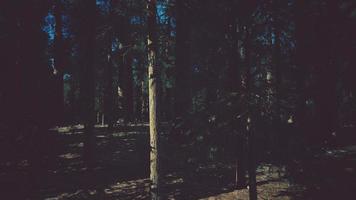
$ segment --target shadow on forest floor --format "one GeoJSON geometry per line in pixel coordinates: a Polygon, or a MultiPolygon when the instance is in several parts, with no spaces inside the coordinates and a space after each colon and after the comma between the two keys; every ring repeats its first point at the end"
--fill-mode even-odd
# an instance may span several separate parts
{"type": "MultiPolygon", "coordinates": [[[[10,160],[0,160],[0,195],[6,199],[67,199],[71,200],[78,199],[118,199],[122,200],[149,199],[149,152],[148,142],[149,138],[144,125],[137,129],[131,127],[122,132],[120,128],[109,134],[104,127],[95,129],[96,146],[94,156],[94,165],[92,169],[87,168],[82,158],[84,134],[80,127],[72,128],[64,128],[50,132],[50,140],[46,141],[47,145],[45,155],[40,165],[40,171],[31,174],[29,161],[18,156],[10,160]]],[[[287,173],[283,171],[280,177],[277,172],[282,168],[262,163],[257,170],[258,191],[260,199],[351,199],[349,195],[355,195],[352,187],[355,183],[356,147],[351,146],[343,149],[327,151],[323,154],[316,155],[311,159],[295,163],[286,169],[292,171],[287,173]]],[[[234,190],[234,165],[218,163],[211,165],[202,165],[195,169],[180,169],[169,161],[178,155],[170,155],[162,159],[164,163],[162,164],[164,199],[181,199],[185,200],[194,199],[248,199],[248,189],[234,190]],[[187,175],[183,175],[188,170],[193,170],[187,175]]]]}

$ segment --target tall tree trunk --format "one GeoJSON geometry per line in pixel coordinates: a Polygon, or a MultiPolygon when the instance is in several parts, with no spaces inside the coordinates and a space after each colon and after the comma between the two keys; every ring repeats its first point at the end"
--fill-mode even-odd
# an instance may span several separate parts
{"type": "Polygon", "coordinates": [[[159,137],[158,124],[157,115],[158,117],[157,106],[158,99],[157,94],[157,89],[158,71],[156,61],[156,40],[155,36],[156,32],[156,0],[147,0],[147,8],[148,14],[147,18],[148,34],[147,40],[148,54],[148,69],[149,87],[149,114],[150,136],[150,169],[151,191],[151,196],[152,200],[156,200],[160,199],[160,190],[159,183],[160,185],[159,162],[158,141],[159,137]]]}
{"type": "Polygon", "coordinates": [[[190,31],[191,27],[189,23],[190,21],[188,11],[189,13],[189,7],[186,5],[188,1],[184,0],[176,1],[176,59],[175,76],[176,80],[175,95],[175,114],[176,118],[183,118],[189,111],[191,107],[192,102],[191,97],[191,88],[192,72],[190,60],[190,43],[189,45],[190,31]]]}
{"type": "Polygon", "coordinates": [[[56,87],[55,92],[55,100],[54,98],[55,104],[55,108],[54,109],[57,117],[56,118],[56,123],[58,124],[62,124],[64,120],[64,84],[63,80],[64,60],[64,50],[62,30],[63,28],[62,16],[63,12],[63,3],[59,0],[55,0],[54,10],[55,20],[55,35],[54,50],[55,50],[54,54],[55,82],[56,87]]]}
{"type": "Polygon", "coordinates": [[[295,117],[295,122],[298,130],[303,137],[303,138],[307,136],[306,115],[306,108],[307,92],[308,88],[306,88],[307,66],[307,59],[306,55],[308,54],[307,38],[306,37],[308,33],[308,19],[305,12],[306,6],[306,0],[300,0],[296,1],[295,10],[296,34],[296,64],[297,68],[296,79],[297,77],[296,84],[296,88],[298,96],[297,101],[295,117]]]}
{"type": "Polygon", "coordinates": [[[137,122],[140,122],[142,119],[142,114],[141,116],[142,110],[142,95],[143,95],[141,91],[142,91],[142,86],[140,82],[136,87],[136,96],[135,113],[135,118],[137,122]]]}
{"type": "MultiPolygon", "coordinates": [[[[281,58],[282,60],[281,53],[281,49],[280,34],[280,30],[277,23],[274,23],[274,32],[273,30],[274,38],[274,47],[273,51],[272,60],[274,68],[274,74],[275,78],[274,82],[275,92],[275,108],[276,110],[278,123],[281,122],[281,84],[282,80],[281,73],[281,58]]],[[[278,19],[274,19],[275,22],[278,19]]]]}
{"type": "MultiPolygon", "coordinates": [[[[227,76],[226,86],[228,94],[231,94],[231,97],[238,93],[241,88],[241,83],[239,71],[239,67],[241,67],[242,61],[241,63],[242,56],[240,52],[242,52],[241,39],[242,34],[241,25],[238,21],[236,11],[236,6],[233,1],[228,4],[228,9],[226,12],[224,22],[225,20],[225,37],[227,45],[226,54],[227,76]]],[[[238,134],[237,128],[234,124],[233,130],[237,135],[236,161],[235,178],[235,182],[237,189],[246,187],[246,143],[245,138],[242,134],[238,134]]],[[[236,116],[232,116],[233,119],[236,119],[236,116]]],[[[233,114],[237,113],[233,110],[233,114]]],[[[233,123],[237,125],[237,122],[233,123]]]]}
{"type": "Polygon", "coordinates": [[[111,51],[112,45],[112,38],[110,35],[108,41],[107,53],[107,57],[106,80],[106,87],[104,102],[104,108],[107,120],[108,128],[110,131],[113,127],[114,123],[114,98],[115,92],[114,94],[113,77],[113,70],[114,72],[112,61],[112,49],[111,51]]]}
{"type": "Polygon", "coordinates": [[[125,123],[132,121],[133,113],[134,109],[133,108],[133,100],[134,102],[133,95],[133,81],[132,56],[131,47],[132,43],[130,34],[130,25],[129,18],[125,17],[121,17],[120,22],[122,27],[125,27],[119,30],[119,37],[121,40],[122,46],[120,58],[121,59],[123,60],[119,62],[123,65],[119,69],[121,86],[123,93],[123,101],[124,117],[125,123]]]}
{"type": "MultiPolygon", "coordinates": [[[[112,60],[112,47],[114,34],[114,30],[110,30],[107,34],[106,61],[106,70],[105,68],[106,76],[106,84],[104,98],[104,112],[106,116],[108,126],[108,130],[111,131],[114,125],[115,121],[114,113],[115,113],[115,103],[114,96],[118,94],[116,93],[115,95],[114,82],[113,76],[114,68],[112,60]]],[[[109,17],[109,23],[111,26],[115,26],[113,19],[115,17],[114,14],[114,8],[116,7],[116,3],[112,0],[109,0],[110,5],[108,17],[109,17]]]]}
{"type": "Polygon", "coordinates": [[[281,89],[282,85],[282,66],[281,68],[282,60],[281,37],[282,33],[281,28],[281,22],[278,17],[279,13],[278,7],[279,8],[283,5],[281,0],[274,0],[272,3],[272,26],[270,31],[271,36],[272,54],[272,62],[273,70],[272,68],[273,78],[273,84],[269,84],[270,91],[274,91],[275,100],[273,103],[273,107],[276,115],[273,121],[274,125],[274,129],[272,145],[272,149],[274,153],[275,158],[281,163],[285,162],[286,157],[288,154],[288,150],[287,146],[288,138],[289,133],[284,132],[288,130],[283,129],[285,122],[283,122],[283,112],[281,107],[282,97],[282,93],[281,89]]]}
{"type": "Polygon", "coordinates": [[[326,5],[327,7],[327,13],[320,17],[316,30],[318,37],[315,41],[317,49],[315,53],[315,65],[316,85],[314,93],[314,97],[316,106],[317,122],[317,128],[313,140],[320,142],[327,143],[332,136],[332,134],[336,131],[338,124],[337,96],[336,92],[337,76],[338,69],[337,68],[336,52],[335,51],[336,45],[334,42],[334,38],[339,37],[333,33],[339,22],[338,13],[338,2],[333,0],[328,0],[326,5]]]}
{"type": "Polygon", "coordinates": [[[145,88],[145,82],[143,79],[141,82],[142,97],[141,100],[142,105],[141,106],[141,116],[143,121],[147,121],[148,106],[147,95],[145,91],[146,86],[145,88]]]}
{"type": "Polygon", "coordinates": [[[251,85],[252,86],[251,67],[250,57],[251,45],[251,31],[249,25],[244,28],[246,29],[245,48],[245,66],[247,71],[246,72],[245,94],[247,99],[247,106],[246,127],[246,131],[248,151],[248,164],[249,186],[249,199],[252,200],[257,200],[257,195],[256,174],[256,166],[254,142],[254,131],[252,125],[253,116],[254,113],[251,107],[252,95],[251,89],[252,89],[251,85]]]}
{"type": "Polygon", "coordinates": [[[83,104],[83,111],[84,131],[85,135],[84,142],[84,158],[90,168],[92,167],[94,159],[93,156],[94,151],[93,150],[95,144],[94,141],[93,131],[95,119],[94,103],[95,101],[95,92],[94,71],[95,35],[96,1],[94,0],[90,0],[92,1],[83,3],[83,5],[87,5],[82,9],[84,9],[83,14],[89,16],[90,20],[89,19],[85,22],[83,22],[83,26],[81,30],[82,43],[81,44],[81,50],[83,54],[81,58],[83,71],[82,78],[82,88],[81,97],[83,104]]]}

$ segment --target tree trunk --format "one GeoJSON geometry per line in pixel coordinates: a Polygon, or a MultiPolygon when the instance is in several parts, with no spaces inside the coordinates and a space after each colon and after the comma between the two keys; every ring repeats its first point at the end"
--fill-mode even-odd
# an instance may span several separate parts
{"type": "Polygon", "coordinates": [[[176,1],[176,9],[177,13],[176,20],[176,59],[175,76],[176,80],[175,95],[175,110],[174,110],[176,118],[183,118],[189,111],[191,107],[192,102],[191,97],[191,89],[192,85],[191,81],[192,77],[192,72],[190,60],[190,46],[189,41],[191,28],[189,23],[190,21],[188,12],[189,8],[185,5],[188,2],[184,0],[176,1]]]}
{"type": "Polygon", "coordinates": [[[156,30],[156,0],[148,0],[147,3],[148,19],[147,17],[148,35],[147,41],[148,53],[148,72],[149,84],[148,88],[149,92],[149,115],[150,137],[150,164],[151,196],[152,200],[156,200],[160,199],[159,187],[160,181],[159,166],[158,141],[159,137],[158,133],[158,122],[157,118],[158,114],[157,109],[157,104],[158,100],[157,95],[157,83],[158,71],[157,66],[155,61],[156,57],[156,40],[155,36],[156,30]]]}
{"type": "Polygon", "coordinates": [[[145,92],[145,82],[143,79],[141,82],[141,91],[142,89],[141,94],[142,92],[141,101],[141,117],[143,121],[147,121],[148,106],[147,105],[147,96],[145,92]]]}
{"type": "Polygon", "coordinates": [[[125,87],[124,91],[125,107],[125,120],[126,122],[130,122],[132,121],[133,111],[133,100],[134,102],[133,95],[133,79],[132,64],[132,60],[131,53],[127,53],[127,54],[125,57],[124,63],[125,71],[125,87]]]}
{"type": "Polygon", "coordinates": [[[337,1],[328,0],[326,5],[327,7],[327,13],[320,17],[316,30],[317,37],[315,46],[317,47],[317,51],[315,53],[315,67],[316,85],[314,93],[314,97],[315,101],[317,118],[317,125],[316,134],[313,139],[319,142],[328,143],[338,126],[338,107],[337,102],[338,98],[336,93],[337,89],[337,76],[338,72],[337,59],[336,57],[337,53],[335,50],[337,46],[334,41],[338,36],[334,34],[334,30],[336,29],[339,22],[338,5],[337,1]]]}
{"type": "Polygon", "coordinates": [[[297,77],[296,84],[296,91],[299,95],[297,101],[295,117],[295,122],[298,130],[303,138],[308,135],[306,127],[306,112],[307,90],[306,86],[307,68],[307,59],[306,55],[308,54],[308,50],[307,41],[306,37],[308,33],[308,17],[305,12],[306,6],[305,0],[296,1],[296,7],[295,11],[296,15],[295,21],[296,21],[296,64],[297,68],[296,79],[297,77]]]}
{"type": "Polygon", "coordinates": [[[142,95],[143,97],[142,88],[142,83],[141,85],[140,81],[136,87],[136,96],[135,113],[135,117],[136,121],[140,122],[142,119],[142,95]]]}
{"type": "Polygon", "coordinates": [[[64,121],[64,84],[63,80],[64,60],[64,51],[63,38],[62,29],[63,24],[62,20],[63,6],[61,1],[60,0],[56,0],[55,3],[54,7],[55,23],[55,32],[54,51],[54,56],[55,84],[56,86],[54,98],[55,105],[54,103],[55,108],[54,109],[57,117],[56,118],[56,124],[62,124],[64,121]]]}
{"type": "Polygon", "coordinates": [[[83,54],[81,58],[82,65],[83,71],[81,83],[82,86],[81,97],[83,104],[83,112],[82,112],[84,124],[84,131],[85,135],[84,142],[84,159],[90,169],[93,165],[94,158],[93,157],[93,148],[95,144],[94,141],[93,131],[95,119],[95,113],[94,109],[95,95],[94,68],[94,64],[95,34],[95,27],[96,5],[96,1],[92,0],[86,4],[85,8],[83,8],[83,15],[87,15],[91,18],[82,24],[81,35],[82,40],[80,46],[80,50],[83,54]]]}
{"type": "MultiPolygon", "coordinates": [[[[242,46],[240,46],[242,33],[241,26],[237,20],[236,5],[231,1],[229,5],[229,10],[226,11],[224,20],[225,24],[225,37],[227,45],[226,52],[226,58],[227,72],[226,84],[225,88],[229,94],[237,94],[239,91],[241,83],[239,71],[238,67],[241,67],[242,61],[241,63],[242,56],[240,52],[242,52],[242,46]]],[[[233,131],[235,131],[237,136],[236,161],[235,178],[235,182],[237,189],[244,188],[246,187],[246,145],[245,136],[240,134],[236,131],[237,127],[233,125],[233,131]]],[[[236,118],[234,115],[237,112],[233,110],[233,114],[232,118],[236,118]]],[[[233,124],[238,123],[237,121],[233,124]]]]}
{"type": "Polygon", "coordinates": [[[247,183],[246,176],[246,143],[245,136],[243,135],[238,135],[237,140],[237,151],[236,170],[236,181],[235,179],[237,189],[244,188],[246,187],[246,181],[247,183]]]}
{"type": "Polygon", "coordinates": [[[282,59],[281,54],[280,34],[280,31],[278,27],[275,27],[278,25],[275,25],[274,30],[274,34],[275,42],[274,46],[272,59],[273,61],[274,70],[275,78],[274,82],[275,88],[275,96],[276,100],[275,105],[276,112],[278,116],[277,115],[278,124],[281,120],[281,104],[280,106],[281,98],[281,81],[282,83],[281,74],[281,62],[280,60],[282,59]]]}
{"type": "Polygon", "coordinates": [[[252,86],[251,67],[250,57],[251,45],[251,31],[249,26],[246,26],[245,50],[245,56],[246,78],[245,93],[247,100],[247,113],[248,113],[246,117],[246,129],[248,152],[248,160],[249,194],[249,199],[252,200],[257,200],[257,195],[256,174],[256,167],[254,149],[254,132],[252,128],[252,118],[254,113],[250,105],[251,105],[252,97],[251,92],[252,86]]]}
{"type": "Polygon", "coordinates": [[[104,112],[106,115],[108,127],[108,130],[111,130],[114,124],[114,97],[115,93],[114,90],[113,81],[114,83],[113,76],[113,70],[114,72],[112,61],[112,49],[111,51],[112,45],[112,38],[110,35],[108,40],[107,55],[107,60],[106,77],[107,75],[106,81],[106,85],[104,97],[104,112]]]}
{"type": "Polygon", "coordinates": [[[132,43],[131,39],[130,26],[129,19],[125,17],[121,17],[120,22],[121,20],[121,26],[125,28],[119,30],[119,37],[121,40],[120,42],[122,43],[120,59],[123,59],[120,62],[122,65],[119,70],[121,87],[123,92],[123,99],[124,119],[125,123],[132,121],[133,111],[134,113],[133,104],[133,81],[132,60],[132,56],[131,47],[132,43]]]}

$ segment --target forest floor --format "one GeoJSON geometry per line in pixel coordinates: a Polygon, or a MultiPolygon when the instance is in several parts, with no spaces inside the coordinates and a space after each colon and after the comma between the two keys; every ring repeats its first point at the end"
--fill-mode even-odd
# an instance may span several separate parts
{"type": "MultiPolygon", "coordinates": [[[[51,131],[50,140],[45,141],[48,151],[41,165],[41,171],[32,176],[29,172],[29,161],[18,155],[5,159],[0,159],[0,199],[18,200],[16,199],[79,200],[95,199],[102,200],[130,200],[149,199],[148,160],[148,140],[147,127],[143,125],[135,125],[123,131],[114,131],[109,134],[104,127],[96,127],[95,132],[96,144],[94,157],[95,163],[92,169],[87,168],[82,157],[84,136],[82,127],[64,127],[51,131]],[[35,198],[30,198],[34,194],[28,191],[35,182],[36,187],[35,198]]],[[[356,146],[346,146],[320,151],[302,161],[297,161],[289,167],[272,165],[268,163],[260,163],[257,170],[258,193],[259,199],[274,199],[285,200],[294,199],[298,200],[311,199],[355,199],[356,195],[356,146]]],[[[201,165],[188,176],[183,176],[179,167],[162,170],[165,199],[200,200],[248,199],[248,189],[234,190],[234,165],[226,163],[216,163],[211,165],[201,165]]],[[[171,158],[179,157],[175,155],[166,155],[171,158]]]]}

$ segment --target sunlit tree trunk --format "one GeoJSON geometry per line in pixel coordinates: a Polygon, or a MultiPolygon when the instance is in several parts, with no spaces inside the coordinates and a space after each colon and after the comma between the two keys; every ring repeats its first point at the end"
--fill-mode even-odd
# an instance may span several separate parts
{"type": "Polygon", "coordinates": [[[156,63],[156,40],[155,36],[156,30],[156,0],[147,0],[147,10],[148,14],[147,18],[148,34],[147,40],[148,56],[148,74],[149,106],[149,115],[150,137],[150,164],[151,196],[152,200],[156,200],[160,199],[159,183],[160,183],[159,165],[158,142],[159,137],[158,132],[158,124],[157,115],[158,117],[157,106],[158,99],[157,96],[157,89],[158,71],[156,63]]]}

